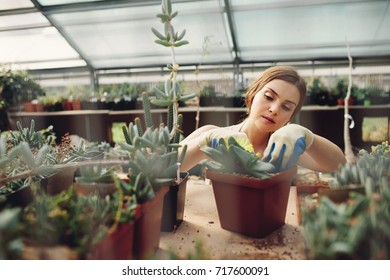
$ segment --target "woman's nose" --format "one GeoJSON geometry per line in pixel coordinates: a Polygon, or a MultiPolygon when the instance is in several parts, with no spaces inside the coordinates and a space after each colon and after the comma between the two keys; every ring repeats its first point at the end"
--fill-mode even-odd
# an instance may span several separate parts
{"type": "Polygon", "coordinates": [[[278,113],[279,109],[279,108],[278,104],[274,103],[271,105],[270,104],[269,111],[269,112],[276,115],[278,113]]]}

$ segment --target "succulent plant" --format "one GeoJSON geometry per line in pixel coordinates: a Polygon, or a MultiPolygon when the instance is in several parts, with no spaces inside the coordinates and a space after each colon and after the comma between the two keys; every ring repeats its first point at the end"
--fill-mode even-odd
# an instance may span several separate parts
{"type": "Polygon", "coordinates": [[[270,178],[270,172],[275,168],[272,164],[261,161],[257,155],[253,151],[244,149],[232,136],[227,139],[219,139],[217,144],[213,147],[204,146],[200,150],[212,159],[210,160],[207,159],[202,161],[203,166],[215,171],[229,173],[235,173],[243,175],[247,175],[262,179],[270,178]]]}
{"type": "Polygon", "coordinates": [[[24,246],[21,237],[21,232],[18,225],[19,225],[21,209],[19,208],[6,208],[0,212],[0,260],[11,259],[20,259],[24,246]]]}
{"type": "Polygon", "coordinates": [[[183,94],[180,86],[176,81],[176,76],[180,66],[176,63],[175,48],[188,44],[190,43],[183,39],[186,33],[185,28],[181,33],[175,32],[172,21],[178,14],[177,10],[173,13],[172,8],[171,0],[162,0],[162,6],[161,4],[162,12],[156,15],[164,26],[164,32],[160,33],[157,29],[153,28],[151,29],[156,38],[155,43],[171,49],[171,55],[172,63],[167,64],[167,67],[170,72],[170,76],[165,83],[164,90],[162,90],[157,87],[154,88],[155,98],[151,99],[151,103],[157,106],[169,107],[169,111],[172,111],[172,116],[173,124],[172,129],[173,135],[177,128],[178,105],[180,101],[184,102],[197,96],[196,94],[183,94]]]}
{"type": "Polygon", "coordinates": [[[114,181],[114,174],[113,174],[116,167],[112,166],[108,168],[106,168],[101,165],[96,165],[94,166],[83,166],[79,168],[80,172],[80,175],[75,177],[75,181],[79,183],[113,183],[114,181]]]}
{"type": "Polygon", "coordinates": [[[389,183],[390,169],[389,160],[390,152],[389,145],[385,142],[372,148],[371,152],[360,150],[357,164],[344,164],[334,176],[336,183],[333,187],[342,188],[354,186],[365,187],[365,193],[350,192],[348,201],[340,203],[335,203],[325,196],[321,196],[317,204],[312,202],[310,198],[307,198],[307,205],[302,208],[304,234],[310,258],[323,259],[388,259],[390,255],[390,187],[389,183]]]}
{"type": "MultiPolygon", "coordinates": [[[[180,156],[177,149],[182,146],[179,144],[182,121],[181,115],[179,115],[178,128],[173,138],[170,135],[170,127],[162,124],[157,128],[153,128],[151,117],[150,105],[148,99],[143,96],[145,119],[145,131],[143,131],[140,119],[137,118],[129,124],[128,128],[125,126],[122,127],[126,143],[122,142],[117,143],[121,148],[129,153],[130,159],[128,162],[130,183],[136,187],[138,200],[143,202],[154,197],[154,194],[164,185],[172,184],[177,176],[180,164],[183,160],[186,152],[186,146],[183,147],[180,156]]],[[[168,123],[172,124],[172,115],[168,113],[168,123]]]]}
{"type": "Polygon", "coordinates": [[[36,197],[34,201],[23,210],[22,222],[25,228],[24,237],[34,245],[43,246],[66,245],[78,252],[79,257],[85,258],[91,247],[103,238],[108,233],[109,223],[113,218],[113,204],[107,199],[101,199],[98,195],[78,196],[74,188],[70,188],[69,190],[54,196],[49,196],[42,194],[36,197]]]}
{"type": "Polygon", "coordinates": [[[357,161],[355,164],[350,163],[340,166],[338,172],[334,173],[335,180],[335,184],[331,185],[335,188],[357,187],[364,186],[367,194],[370,194],[374,192],[378,192],[381,187],[389,186],[390,170],[390,149],[388,144],[385,142],[372,148],[371,152],[364,150],[360,150],[357,161]]]}

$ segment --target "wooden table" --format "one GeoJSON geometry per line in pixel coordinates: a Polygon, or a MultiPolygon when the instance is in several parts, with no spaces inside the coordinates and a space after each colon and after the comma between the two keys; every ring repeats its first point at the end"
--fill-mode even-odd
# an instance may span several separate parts
{"type": "Polygon", "coordinates": [[[194,253],[196,243],[201,244],[207,259],[221,260],[248,259],[266,259],[270,260],[277,259],[287,260],[294,259],[305,259],[303,232],[301,227],[298,222],[297,207],[297,197],[295,187],[291,187],[285,225],[263,238],[253,238],[225,230],[221,228],[216,207],[212,186],[199,177],[191,176],[187,183],[186,202],[185,206],[184,219],[180,226],[173,232],[164,232],[161,234],[160,247],[156,255],[157,258],[166,258],[168,252],[172,252],[180,258],[187,258],[188,253],[194,253]]]}

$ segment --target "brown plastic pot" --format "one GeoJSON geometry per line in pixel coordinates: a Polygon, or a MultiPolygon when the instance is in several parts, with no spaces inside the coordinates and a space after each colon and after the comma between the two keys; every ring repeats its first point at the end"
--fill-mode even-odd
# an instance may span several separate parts
{"type": "Polygon", "coordinates": [[[163,208],[164,198],[169,189],[169,186],[164,186],[158,191],[153,199],[145,203],[139,205],[139,218],[136,218],[135,224],[134,239],[134,257],[137,259],[147,259],[153,256],[155,252],[159,247],[159,243],[161,234],[161,230],[162,212],[163,208]]]}
{"type": "Polygon", "coordinates": [[[95,260],[128,260],[133,258],[134,229],[134,222],[123,224],[118,225],[114,231],[110,233],[98,244],[89,258],[95,260]]]}
{"type": "Polygon", "coordinates": [[[61,193],[61,192],[66,190],[73,184],[74,176],[76,168],[74,167],[68,167],[58,171],[58,172],[51,176],[42,180],[41,183],[42,186],[48,195],[55,195],[61,193]]]}
{"type": "Polygon", "coordinates": [[[297,172],[297,168],[295,167],[274,175],[270,178],[264,180],[256,178],[232,174],[222,173],[206,170],[206,177],[212,181],[212,184],[220,222],[222,228],[245,235],[260,238],[264,237],[285,224],[285,219],[291,182],[293,177],[297,172]]]}
{"type": "Polygon", "coordinates": [[[335,203],[342,203],[347,201],[351,192],[357,192],[363,194],[365,194],[365,188],[363,187],[351,187],[349,188],[337,189],[333,188],[327,189],[320,189],[319,192],[319,196],[321,197],[325,196],[327,197],[335,203]]]}
{"type": "Polygon", "coordinates": [[[171,232],[177,228],[181,223],[183,221],[186,189],[189,174],[188,172],[179,173],[181,180],[179,184],[174,184],[170,186],[168,191],[164,199],[162,219],[161,227],[161,231],[166,232],[171,232]]]}

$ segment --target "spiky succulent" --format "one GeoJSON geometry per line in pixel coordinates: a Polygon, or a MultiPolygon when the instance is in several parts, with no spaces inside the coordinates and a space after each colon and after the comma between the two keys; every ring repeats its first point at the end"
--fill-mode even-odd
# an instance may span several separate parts
{"type": "Polygon", "coordinates": [[[332,186],[336,188],[342,188],[354,186],[359,187],[364,186],[367,193],[378,192],[381,187],[389,186],[390,170],[390,157],[389,146],[385,142],[372,148],[371,152],[364,150],[360,150],[356,164],[348,163],[339,167],[339,171],[334,174],[335,182],[332,186]]]}
{"type": "Polygon", "coordinates": [[[272,164],[264,162],[252,151],[244,149],[236,140],[233,136],[226,139],[219,139],[214,147],[204,146],[200,150],[212,159],[202,161],[202,165],[211,170],[228,173],[235,173],[243,175],[248,175],[262,179],[270,178],[270,173],[275,168],[272,164]]]}

